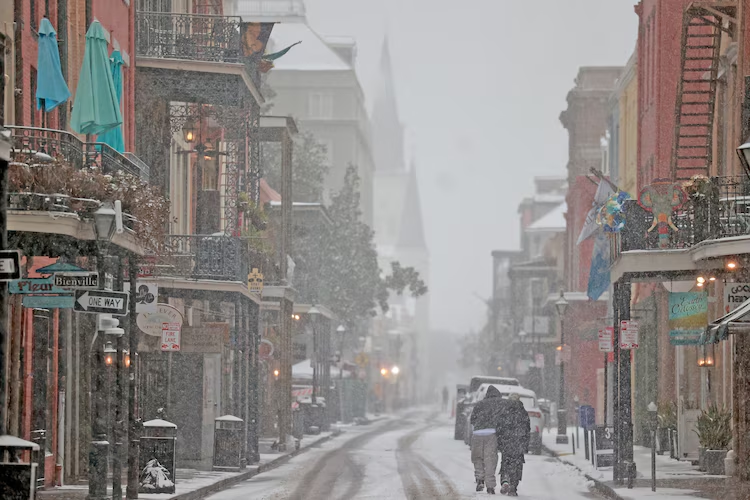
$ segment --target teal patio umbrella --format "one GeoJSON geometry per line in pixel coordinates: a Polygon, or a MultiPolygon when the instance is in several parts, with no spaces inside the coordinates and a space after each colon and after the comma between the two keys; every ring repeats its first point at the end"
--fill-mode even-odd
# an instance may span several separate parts
{"type": "Polygon", "coordinates": [[[85,51],[73,108],[71,115],[71,128],[78,133],[90,135],[98,135],[123,123],[118,99],[112,75],[104,30],[98,21],[94,21],[86,33],[85,51]]]}
{"type": "Polygon", "coordinates": [[[46,122],[44,115],[66,101],[71,95],[62,73],[56,32],[48,18],[43,17],[39,26],[37,73],[37,87],[36,91],[37,109],[42,109],[43,128],[46,122]]]}
{"type": "MultiPolygon", "coordinates": [[[[124,63],[120,51],[114,50],[111,55],[110,62],[111,69],[118,105],[121,101],[123,88],[122,73],[122,67],[124,63]]],[[[119,125],[106,131],[98,136],[97,141],[107,144],[120,153],[124,152],[124,142],[122,129],[122,125],[119,125]]]]}

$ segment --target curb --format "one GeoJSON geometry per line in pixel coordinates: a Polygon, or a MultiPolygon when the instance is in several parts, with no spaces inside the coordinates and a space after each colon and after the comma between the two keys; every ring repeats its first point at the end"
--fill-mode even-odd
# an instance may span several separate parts
{"type": "Polygon", "coordinates": [[[214,483],[192,491],[172,496],[167,500],[200,500],[212,494],[219,492],[237,484],[252,478],[264,472],[272,470],[286,463],[294,457],[297,456],[313,447],[324,443],[343,433],[339,431],[331,434],[331,435],[320,438],[287,454],[278,457],[267,463],[256,466],[251,470],[221,480],[214,483]]]}
{"type": "Polygon", "coordinates": [[[601,481],[587,474],[576,465],[568,461],[563,459],[554,451],[542,444],[542,450],[546,453],[560,462],[573,467],[581,473],[587,479],[592,482],[594,491],[611,500],[625,500],[621,496],[616,493],[613,488],[601,481]]]}

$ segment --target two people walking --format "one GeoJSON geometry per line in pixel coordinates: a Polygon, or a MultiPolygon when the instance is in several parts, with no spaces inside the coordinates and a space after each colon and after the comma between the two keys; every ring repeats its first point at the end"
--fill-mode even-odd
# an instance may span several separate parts
{"type": "Polygon", "coordinates": [[[498,452],[502,453],[501,474],[501,493],[517,497],[517,487],[522,478],[523,463],[525,463],[524,454],[528,450],[530,434],[530,423],[528,414],[522,403],[518,394],[511,394],[508,399],[503,399],[497,387],[489,386],[484,399],[474,407],[470,420],[474,430],[471,439],[471,458],[475,468],[476,491],[482,491],[486,486],[488,494],[495,494],[496,482],[495,474],[498,461],[498,452]]]}

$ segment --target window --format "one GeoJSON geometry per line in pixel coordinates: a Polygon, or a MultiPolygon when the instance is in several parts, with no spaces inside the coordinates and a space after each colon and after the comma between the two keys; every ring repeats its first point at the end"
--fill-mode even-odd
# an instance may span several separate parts
{"type": "Polygon", "coordinates": [[[328,92],[313,92],[309,94],[308,112],[310,118],[329,119],[333,117],[333,95],[328,92]]]}

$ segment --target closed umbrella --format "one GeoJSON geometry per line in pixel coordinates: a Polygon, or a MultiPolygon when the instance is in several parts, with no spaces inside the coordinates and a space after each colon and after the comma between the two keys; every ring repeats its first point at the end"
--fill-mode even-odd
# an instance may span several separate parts
{"type": "MultiPolygon", "coordinates": [[[[118,104],[121,102],[123,86],[122,77],[122,67],[124,63],[120,51],[116,50],[112,52],[110,59],[110,65],[118,104]]],[[[99,135],[97,141],[107,144],[118,152],[124,152],[124,142],[121,124],[99,135]]]]}
{"type": "Polygon", "coordinates": [[[78,133],[96,136],[123,123],[119,104],[113,81],[104,29],[98,21],[94,21],[87,32],[83,64],[81,70],[71,118],[71,128],[78,133]]]}
{"type": "Polygon", "coordinates": [[[56,32],[48,18],[44,17],[41,22],[39,28],[37,72],[37,87],[36,92],[37,108],[42,110],[43,127],[45,123],[45,112],[51,111],[70,97],[70,92],[62,73],[56,32]]]}

